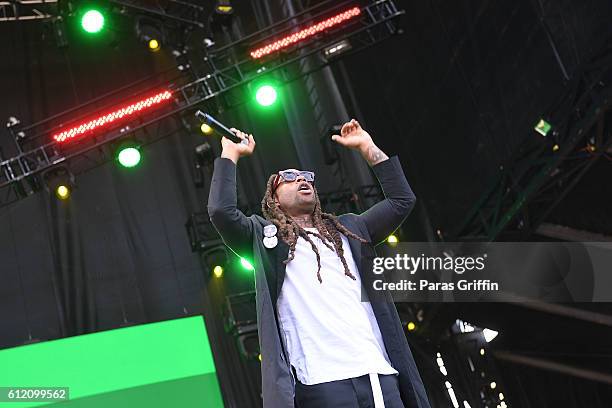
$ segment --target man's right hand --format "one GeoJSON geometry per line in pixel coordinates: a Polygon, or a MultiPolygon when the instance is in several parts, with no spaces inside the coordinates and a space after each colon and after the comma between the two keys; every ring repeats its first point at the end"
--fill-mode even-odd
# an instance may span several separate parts
{"type": "Polygon", "coordinates": [[[256,144],[252,135],[252,134],[247,135],[247,134],[239,130],[234,128],[229,128],[232,132],[242,139],[248,139],[249,143],[247,144],[239,143],[235,143],[225,137],[221,138],[222,150],[221,157],[227,158],[231,160],[236,164],[240,157],[248,156],[252,154],[254,150],[256,144]]]}

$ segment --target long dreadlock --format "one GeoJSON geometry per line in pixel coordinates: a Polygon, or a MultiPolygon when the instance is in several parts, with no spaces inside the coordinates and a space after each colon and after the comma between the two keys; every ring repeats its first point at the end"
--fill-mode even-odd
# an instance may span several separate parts
{"type": "Polygon", "coordinates": [[[313,235],[319,239],[329,248],[337,254],[341,261],[344,268],[345,275],[355,280],[357,279],[351,273],[345,258],[342,243],[341,233],[348,237],[356,239],[364,244],[366,240],[358,236],[350,231],[338,221],[337,217],[332,214],[322,212],[317,190],[313,186],[313,190],[315,195],[315,206],[312,215],[313,223],[318,232],[308,231],[299,226],[275,201],[273,195],[275,175],[272,175],[267,182],[266,192],[262,200],[262,212],[265,218],[273,223],[277,227],[280,236],[290,249],[288,258],[283,261],[285,265],[294,259],[296,245],[299,236],[305,239],[311,246],[316,256],[318,266],[317,277],[320,283],[323,283],[320,272],[321,266],[320,255],[317,247],[308,235],[313,235]]]}

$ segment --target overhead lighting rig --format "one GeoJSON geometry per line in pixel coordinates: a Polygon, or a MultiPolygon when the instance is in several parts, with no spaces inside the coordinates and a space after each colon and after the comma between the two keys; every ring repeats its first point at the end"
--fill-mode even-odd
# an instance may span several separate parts
{"type": "MultiPolygon", "coordinates": [[[[317,59],[309,71],[301,71],[293,77],[289,77],[290,67],[298,64],[302,60],[346,39],[352,44],[351,52],[355,52],[383,41],[398,32],[397,20],[405,11],[397,9],[393,1],[374,1],[359,8],[359,16],[351,18],[351,25],[335,26],[314,35],[307,41],[298,42],[283,50],[284,58],[275,58],[272,53],[261,59],[253,60],[246,51],[242,58],[235,51],[272,43],[296,27],[309,27],[347,10],[348,1],[337,4],[326,0],[289,18],[234,42],[220,47],[211,44],[207,53],[207,61],[211,72],[201,76],[197,70],[185,70],[192,78],[169,79],[170,84],[166,89],[144,96],[141,100],[117,107],[109,107],[106,112],[96,115],[77,115],[74,108],[32,125],[17,127],[34,132],[34,128],[41,130],[28,139],[28,148],[11,158],[0,160],[0,189],[65,162],[86,155],[88,160],[78,161],[84,168],[108,161],[108,157],[102,154],[100,147],[124,136],[125,129],[135,132],[171,116],[207,103],[218,102],[224,108],[243,103],[248,97],[245,92],[237,92],[252,83],[276,78],[279,86],[320,69],[330,62],[325,59],[317,59]],[[68,123],[76,120],[82,122],[67,127],[57,128],[57,122],[68,123]],[[171,109],[161,109],[167,102],[171,109]]],[[[0,193],[0,207],[21,198],[0,193]]],[[[82,106],[94,106],[99,104],[95,100],[82,106]]],[[[144,131],[144,137],[153,138],[144,131]]],[[[129,86],[121,89],[128,93],[129,86]]],[[[139,81],[140,90],[144,81],[139,81]]]]}
{"type": "Polygon", "coordinates": [[[39,20],[49,19],[53,18],[56,13],[55,8],[58,2],[57,0],[25,0],[17,1],[9,0],[7,1],[0,1],[0,22],[18,21],[39,20]]]}
{"type": "Polygon", "coordinates": [[[169,23],[185,24],[192,27],[205,28],[205,22],[208,15],[204,7],[190,2],[179,0],[166,0],[163,2],[154,2],[134,0],[109,0],[110,4],[118,7],[129,12],[141,14],[145,14],[151,17],[156,17],[169,23]]]}

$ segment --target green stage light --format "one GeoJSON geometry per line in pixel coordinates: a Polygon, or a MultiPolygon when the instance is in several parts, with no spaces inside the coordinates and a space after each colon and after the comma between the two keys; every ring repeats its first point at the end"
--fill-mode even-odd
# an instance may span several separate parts
{"type": "Polygon", "coordinates": [[[92,9],[85,12],[82,16],[81,21],[81,25],[83,29],[87,32],[92,34],[97,33],[103,29],[104,25],[105,19],[103,14],[99,11],[95,9],[92,9]]]}
{"type": "Polygon", "coordinates": [[[547,136],[547,135],[551,128],[551,124],[544,120],[545,119],[540,119],[540,120],[533,129],[543,136],[547,136]]]}
{"type": "Polygon", "coordinates": [[[254,269],[253,265],[247,260],[246,259],[241,257],[240,260],[240,262],[243,268],[250,271],[253,271],[254,269]]]}
{"type": "Polygon", "coordinates": [[[257,88],[256,95],[256,99],[259,104],[263,106],[270,106],[276,101],[277,97],[277,91],[273,86],[269,85],[263,85],[257,88]]]}
{"type": "Polygon", "coordinates": [[[121,166],[128,168],[136,167],[140,162],[141,156],[140,152],[138,148],[133,146],[125,147],[120,149],[117,158],[121,166]]]}

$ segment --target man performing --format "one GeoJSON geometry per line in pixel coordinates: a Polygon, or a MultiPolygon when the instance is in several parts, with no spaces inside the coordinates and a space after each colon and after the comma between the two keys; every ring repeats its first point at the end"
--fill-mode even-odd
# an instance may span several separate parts
{"type": "Polygon", "coordinates": [[[263,403],[265,408],[384,407],[430,408],[428,398],[403,330],[396,308],[387,292],[384,301],[361,301],[362,285],[371,300],[373,272],[363,267],[361,260],[375,256],[374,247],[400,226],[414,206],[415,197],[405,177],[397,156],[390,158],[374,144],[370,135],[353,119],[342,126],[340,134],[331,137],[339,144],[359,151],[373,169],[386,198],[361,214],[345,214],[338,217],[322,212],[314,182],[314,172],[291,169],[280,171],[269,178],[262,204],[263,218],[256,215],[247,217],[237,209],[236,166],[239,158],[252,154],[256,144],[253,137],[233,128],[233,132],[249,144],[235,143],[226,138],[222,139],[222,154],[215,162],[208,204],[211,221],[225,242],[233,251],[254,260],[259,341],[261,346],[263,403]]]}

